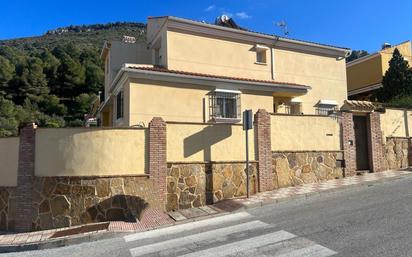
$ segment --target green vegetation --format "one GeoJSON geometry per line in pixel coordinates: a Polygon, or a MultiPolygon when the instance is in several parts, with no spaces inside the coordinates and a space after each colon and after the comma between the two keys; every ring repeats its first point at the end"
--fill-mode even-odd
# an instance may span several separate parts
{"type": "Polygon", "coordinates": [[[389,68],[384,75],[382,83],[383,87],[376,91],[376,96],[378,101],[388,103],[391,105],[401,107],[412,107],[412,103],[411,99],[412,95],[412,72],[407,61],[403,57],[400,53],[398,49],[395,49],[392,58],[389,62],[389,68]]]}
{"type": "Polygon", "coordinates": [[[35,122],[42,127],[82,126],[84,115],[88,113],[91,104],[98,99],[99,92],[103,91],[104,72],[100,54],[101,48],[105,40],[120,40],[124,35],[133,36],[140,40],[145,40],[145,25],[141,23],[111,23],[94,25],[72,26],[49,31],[44,36],[0,41],[0,137],[17,135],[19,124],[26,122],[35,122]]]}
{"type": "Polygon", "coordinates": [[[369,54],[367,51],[363,50],[353,50],[351,54],[351,55],[346,58],[346,62],[349,62],[354,60],[360,58],[369,54]]]}

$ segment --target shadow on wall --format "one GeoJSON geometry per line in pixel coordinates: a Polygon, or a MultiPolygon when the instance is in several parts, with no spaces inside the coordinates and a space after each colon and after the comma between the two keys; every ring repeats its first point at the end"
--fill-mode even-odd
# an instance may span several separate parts
{"type": "Polygon", "coordinates": [[[91,222],[119,221],[136,222],[136,219],[140,221],[145,211],[150,205],[142,198],[136,196],[124,195],[116,195],[88,208],[85,213],[89,218],[91,222]]]}
{"type": "Polygon", "coordinates": [[[184,157],[186,158],[203,150],[204,156],[204,161],[211,161],[211,146],[227,138],[231,137],[232,133],[232,129],[231,125],[225,125],[214,125],[206,127],[200,131],[184,139],[184,157]]]}

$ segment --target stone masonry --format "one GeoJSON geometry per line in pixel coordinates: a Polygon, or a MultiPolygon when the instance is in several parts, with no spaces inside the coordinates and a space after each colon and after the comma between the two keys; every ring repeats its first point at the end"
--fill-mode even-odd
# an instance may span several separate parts
{"type": "Polygon", "coordinates": [[[272,159],[274,177],[273,182],[276,188],[280,188],[300,185],[302,184],[318,182],[332,179],[341,178],[343,177],[343,172],[342,168],[337,166],[337,160],[342,160],[342,152],[336,151],[338,152],[273,152],[272,159]]]}
{"type": "Polygon", "coordinates": [[[92,177],[36,177],[33,184],[32,225],[32,230],[40,230],[85,224],[93,222],[114,221],[136,221],[136,219],[140,219],[147,208],[161,208],[162,206],[157,198],[158,193],[152,180],[147,177],[137,176],[128,176],[126,177],[104,177],[100,178],[92,177]]]}
{"type": "Polygon", "coordinates": [[[9,187],[0,187],[0,231],[9,231],[14,230],[15,226],[15,213],[16,209],[15,204],[15,188],[9,187]]]}
{"type": "MultiPolygon", "coordinates": [[[[245,163],[234,163],[169,163],[167,175],[167,199],[166,210],[169,211],[203,206],[206,204],[212,204],[224,199],[229,199],[246,195],[246,182],[245,163]]],[[[249,169],[250,179],[250,191],[252,194],[257,192],[257,173],[256,162],[252,162],[249,169]]]]}
{"type": "Polygon", "coordinates": [[[384,158],[382,158],[382,170],[390,170],[408,168],[409,166],[408,156],[410,147],[409,142],[409,138],[387,138],[386,144],[384,146],[384,150],[383,152],[384,158]]]}

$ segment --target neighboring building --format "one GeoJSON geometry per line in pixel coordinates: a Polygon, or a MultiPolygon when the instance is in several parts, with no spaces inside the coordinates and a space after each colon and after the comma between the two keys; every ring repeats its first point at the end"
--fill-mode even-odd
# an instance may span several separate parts
{"type": "Polygon", "coordinates": [[[400,44],[392,46],[388,44],[384,44],[381,50],[375,53],[371,54],[365,56],[347,63],[348,98],[354,100],[372,100],[373,94],[378,88],[382,87],[382,80],[385,73],[389,67],[389,62],[393,56],[393,51],[397,48],[403,56],[409,63],[412,67],[412,58],[411,41],[407,41],[400,44]]]}
{"type": "Polygon", "coordinates": [[[148,22],[146,43],[134,43],[130,38],[124,42],[106,42],[101,55],[105,62],[105,100],[99,110],[102,126],[146,126],[155,115],[169,121],[200,122],[240,122],[242,111],[246,109],[265,109],[270,112],[297,114],[318,114],[325,115],[340,107],[347,98],[345,57],[350,53],[350,49],[258,33],[232,26],[233,22],[224,17],[220,21],[220,26],[174,17],[149,17],[148,22]]]}

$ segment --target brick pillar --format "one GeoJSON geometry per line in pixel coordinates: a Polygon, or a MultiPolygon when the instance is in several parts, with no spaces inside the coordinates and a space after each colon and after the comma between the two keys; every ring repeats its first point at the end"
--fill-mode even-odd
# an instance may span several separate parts
{"type": "Polygon", "coordinates": [[[383,151],[382,132],[380,122],[380,112],[373,112],[369,114],[368,124],[369,132],[368,130],[369,142],[369,150],[370,166],[371,172],[378,172],[383,170],[382,164],[383,156],[383,151]]]}
{"type": "Polygon", "coordinates": [[[259,192],[268,191],[273,190],[273,177],[272,162],[271,139],[271,119],[270,115],[267,111],[263,109],[259,109],[255,115],[255,129],[256,145],[255,147],[256,151],[256,158],[258,161],[258,184],[259,192]]]}
{"type": "Polygon", "coordinates": [[[20,129],[20,137],[19,154],[18,169],[17,180],[16,197],[15,199],[16,203],[15,232],[27,232],[32,230],[32,212],[33,208],[32,203],[33,179],[34,175],[35,149],[35,140],[36,126],[34,123],[20,129]]]}
{"type": "Polygon", "coordinates": [[[341,122],[342,130],[342,143],[344,152],[345,166],[345,176],[352,176],[356,174],[356,147],[354,127],[353,116],[352,112],[342,112],[342,124],[341,122]]]}
{"type": "Polygon", "coordinates": [[[149,174],[158,190],[160,202],[165,206],[166,186],[167,165],[166,150],[166,124],[162,118],[158,117],[154,117],[149,124],[149,174]]]}

